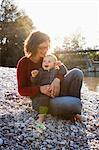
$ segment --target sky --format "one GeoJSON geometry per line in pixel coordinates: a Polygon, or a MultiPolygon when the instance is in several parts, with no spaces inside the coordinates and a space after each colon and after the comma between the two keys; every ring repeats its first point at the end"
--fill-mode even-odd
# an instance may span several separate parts
{"type": "Polygon", "coordinates": [[[37,29],[42,31],[48,33],[54,42],[54,44],[61,44],[63,37],[64,37],[76,32],[81,32],[86,39],[87,43],[88,46],[92,46],[96,44],[97,44],[97,38],[99,42],[99,0],[15,0],[17,3],[20,9],[23,9],[26,13],[33,21],[33,22],[37,29]]]}

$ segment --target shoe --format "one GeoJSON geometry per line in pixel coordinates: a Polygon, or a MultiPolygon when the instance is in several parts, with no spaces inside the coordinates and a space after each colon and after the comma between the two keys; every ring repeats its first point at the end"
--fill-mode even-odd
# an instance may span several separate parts
{"type": "Polygon", "coordinates": [[[46,131],[46,128],[44,124],[42,123],[36,123],[35,129],[39,132],[42,133],[45,129],[46,131]]]}
{"type": "Polygon", "coordinates": [[[45,130],[46,128],[44,124],[42,123],[37,123],[36,127],[40,129],[45,130]]]}
{"type": "Polygon", "coordinates": [[[28,127],[36,129],[37,131],[41,133],[45,130],[46,130],[46,125],[45,127],[44,123],[37,122],[34,118],[32,121],[32,125],[31,123],[28,127]]]}

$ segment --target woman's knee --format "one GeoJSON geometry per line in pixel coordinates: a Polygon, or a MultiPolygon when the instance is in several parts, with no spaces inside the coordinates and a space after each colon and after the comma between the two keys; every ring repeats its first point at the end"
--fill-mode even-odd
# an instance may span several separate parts
{"type": "Polygon", "coordinates": [[[73,116],[77,114],[80,114],[81,112],[82,107],[81,100],[79,98],[72,96],[64,96],[62,97],[58,97],[54,98],[50,101],[50,105],[51,113],[52,115],[67,119],[69,119],[73,116]]]}
{"type": "Polygon", "coordinates": [[[83,80],[84,75],[82,71],[83,70],[81,70],[77,68],[74,68],[70,71],[72,71],[72,75],[77,78],[81,80],[83,80]]]}

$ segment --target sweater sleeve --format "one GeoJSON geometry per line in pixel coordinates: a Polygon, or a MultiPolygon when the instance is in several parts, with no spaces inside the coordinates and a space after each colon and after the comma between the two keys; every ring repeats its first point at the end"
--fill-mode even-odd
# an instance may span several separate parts
{"type": "Polygon", "coordinates": [[[58,74],[62,74],[64,76],[67,72],[67,67],[62,63],[63,64],[59,67],[58,74]]]}
{"type": "Polygon", "coordinates": [[[21,96],[35,96],[40,90],[41,89],[37,86],[33,86],[29,85],[29,81],[28,77],[27,73],[28,75],[28,68],[26,64],[26,60],[20,60],[17,65],[17,79],[18,87],[18,91],[21,96]]]}
{"type": "Polygon", "coordinates": [[[61,79],[59,80],[62,81],[64,77],[64,76],[67,72],[67,68],[62,62],[62,64],[59,68],[57,76],[57,78],[61,79]]]}

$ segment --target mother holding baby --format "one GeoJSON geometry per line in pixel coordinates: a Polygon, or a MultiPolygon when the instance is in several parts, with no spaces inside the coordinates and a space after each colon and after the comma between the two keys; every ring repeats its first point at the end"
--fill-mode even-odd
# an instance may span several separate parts
{"type": "MultiPolygon", "coordinates": [[[[49,106],[48,106],[50,111],[49,112],[54,115],[57,116],[64,118],[69,119],[76,116],[78,113],[80,117],[81,109],[81,100],[80,102],[81,96],[81,90],[83,78],[83,74],[81,70],[76,68],[73,69],[67,72],[65,76],[61,75],[61,73],[57,74],[56,78],[53,80],[51,84],[39,86],[37,85],[33,85],[31,81],[31,74],[32,70],[37,70],[42,67],[42,62],[44,57],[47,53],[49,49],[50,45],[50,39],[48,35],[42,32],[38,31],[30,33],[30,34],[25,41],[24,46],[24,52],[25,56],[21,58],[18,62],[17,67],[17,77],[18,87],[18,91],[21,96],[28,96],[32,99],[32,103],[33,109],[37,110],[38,112],[38,107],[40,107],[40,102],[41,104],[39,97],[37,100],[37,96],[40,94],[45,95],[48,97],[49,97],[49,106]],[[61,111],[56,113],[57,105],[61,105],[60,106],[61,111]],[[67,111],[63,111],[63,107],[67,107],[64,109],[67,111]],[[73,102],[72,103],[67,100],[68,99],[73,102]],[[77,106],[75,107],[73,104],[79,105],[77,106]],[[77,104],[75,103],[79,101],[79,104],[77,104]],[[36,99],[36,106],[35,103],[35,97],[36,99]],[[58,103],[62,103],[63,101],[63,105],[58,103]],[[49,91],[49,87],[50,85],[50,89],[49,91]]],[[[47,99],[43,100],[42,99],[42,104],[45,100],[47,99]]]]}

